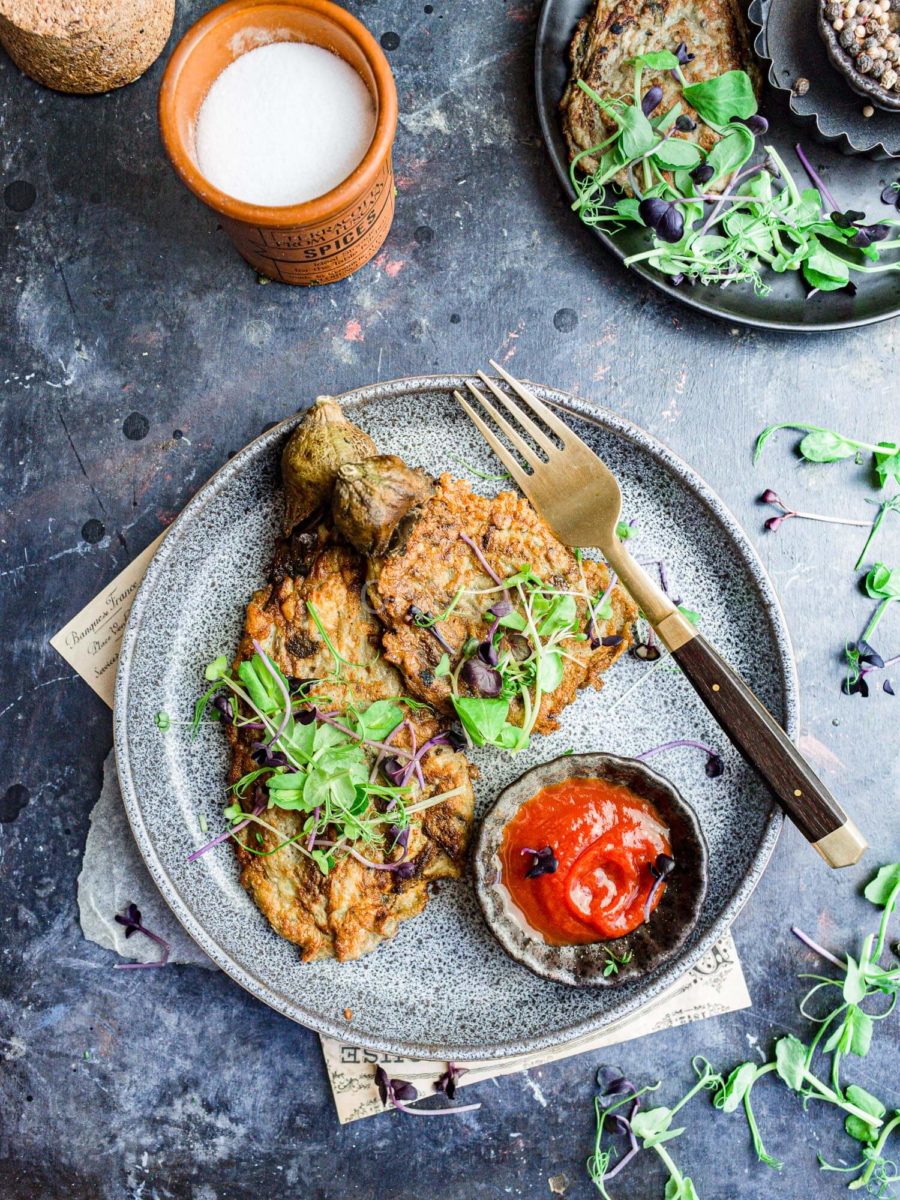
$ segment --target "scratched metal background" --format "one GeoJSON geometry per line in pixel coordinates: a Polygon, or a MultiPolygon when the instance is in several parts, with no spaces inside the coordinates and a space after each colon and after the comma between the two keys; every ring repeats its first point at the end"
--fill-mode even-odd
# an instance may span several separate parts
{"type": "MultiPolygon", "coordinates": [[[[131,88],[89,100],[46,93],[0,57],[0,255],[0,444],[3,448],[0,568],[4,645],[0,669],[0,1200],[301,1197],[305,1200],[550,1197],[550,1179],[571,1198],[591,1194],[582,1166],[592,1142],[592,1060],[578,1059],[481,1087],[481,1113],[423,1127],[396,1113],[341,1130],[335,1120],[316,1038],[253,1001],[225,977],[181,967],[123,976],[79,933],[73,886],[111,735],[110,714],[47,645],[49,636],[159,532],[231,451],[316,394],[405,374],[470,370],[495,355],[524,374],[607,404],[662,438],[706,476],[755,538],[783,600],[795,641],[803,696],[803,744],[876,842],[868,864],[900,857],[896,745],[900,700],[840,696],[839,647],[859,633],[872,607],[853,582],[859,531],[793,522],[766,536],[755,497],[767,485],[804,508],[866,515],[867,472],[849,463],[822,469],[799,465],[784,440],[753,470],[752,438],[766,422],[795,418],[836,425],[862,436],[897,436],[897,324],[807,338],[737,330],[675,306],[623,271],[571,217],[540,142],[531,88],[535,4],[494,0],[349,2],[386,45],[398,79],[402,113],[396,148],[398,215],[383,255],[354,279],[317,292],[259,285],[208,214],[176,182],[160,152],[154,111],[161,64],[131,88]]],[[[755,1004],[751,1011],[652,1037],[608,1056],[641,1082],[666,1075],[671,1096],[691,1079],[689,1058],[700,1051],[721,1065],[764,1051],[772,1034],[796,1025],[794,972],[812,964],[788,932],[795,921],[833,947],[844,947],[872,915],[856,891],[870,867],[832,876],[788,829],[765,879],[734,930],[755,1004]]],[[[780,1178],[755,1165],[742,1124],[697,1101],[676,1154],[706,1200],[844,1194],[840,1177],[818,1175],[814,1153],[848,1153],[837,1117],[815,1106],[803,1121],[792,1097],[765,1083],[755,1104],[771,1150],[789,1163],[780,1178]]],[[[877,1053],[855,1067],[857,1080],[897,1104],[897,1038],[886,1025],[877,1053]]],[[[618,1194],[652,1200],[662,1185],[638,1166],[618,1194]]],[[[900,651],[899,620],[890,613],[878,641],[884,654],[900,651]]],[[[900,527],[888,529],[881,557],[896,562],[900,527]]],[[[179,31],[209,5],[180,3],[179,31]]]]}

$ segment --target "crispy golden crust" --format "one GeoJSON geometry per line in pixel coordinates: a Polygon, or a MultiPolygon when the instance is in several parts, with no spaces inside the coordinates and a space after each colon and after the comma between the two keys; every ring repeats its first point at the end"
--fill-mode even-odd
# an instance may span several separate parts
{"type": "MultiPolygon", "coordinates": [[[[684,71],[689,83],[700,82],[736,68],[748,71],[759,93],[761,81],[751,53],[744,14],[737,0],[596,0],[579,23],[570,47],[571,75],[561,102],[564,132],[571,158],[605,141],[616,130],[613,121],[576,84],[580,78],[603,97],[630,95],[634,85],[634,68],[626,64],[638,54],[662,50],[674,50],[683,41],[695,58],[684,71]]],[[[696,113],[682,98],[680,85],[669,72],[643,71],[642,92],[657,84],[663,89],[660,113],[680,99],[683,112],[697,121],[696,113]]],[[[673,134],[697,143],[707,152],[719,136],[700,121],[694,131],[673,134]]],[[[589,154],[579,161],[579,168],[587,174],[596,171],[599,162],[589,154]]],[[[632,192],[624,171],[615,180],[627,192],[632,192]]]]}
{"type": "MultiPolygon", "coordinates": [[[[407,524],[401,544],[374,568],[374,578],[369,590],[372,605],[387,628],[383,640],[386,658],[401,671],[410,692],[446,714],[453,713],[448,680],[433,673],[444,651],[434,636],[409,620],[412,605],[432,614],[444,613],[459,589],[476,590],[495,586],[461,536],[466,533],[481,549],[489,565],[501,579],[527,565],[546,582],[561,590],[582,588],[581,570],[572,552],[556,539],[528,501],[508,491],[491,500],[473,492],[466,482],[443,475],[434,496],[419,509],[415,520],[407,524]]],[[[619,644],[591,650],[588,642],[566,642],[562,684],[542,699],[536,730],[544,734],[557,728],[556,716],[573,700],[579,687],[602,687],[601,676],[631,645],[631,627],[637,615],[631,600],[616,586],[611,593],[612,615],[600,628],[601,636],[621,636],[619,644]]],[[[484,596],[464,596],[447,619],[438,625],[441,636],[456,650],[470,637],[484,638],[487,627],[483,613],[500,596],[496,593],[484,596]]],[[[582,564],[587,588],[595,596],[605,590],[609,579],[606,566],[587,560],[582,564]]],[[[579,614],[586,627],[588,619],[586,600],[578,600],[579,614]]],[[[511,720],[520,722],[520,710],[513,706],[511,720]]]]}
{"type": "MultiPolygon", "coordinates": [[[[401,923],[420,913],[427,903],[429,882],[462,874],[474,804],[466,757],[445,747],[435,747],[423,758],[424,792],[414,795],[416,800],[461,786],[462,794],[413,817],[408,852],[416,871],[408,881],[344,857],[326,878],[310,860],[291,845],[265,857],[250,851],[269,851],[301,830],[304,815],[272,808],[262,818],[278,831],[261,830],[262,844],[257,843],[253,824],[237,836],[245,843],[237,848],[242,883],[278,934],[299,945],[304,962],[333,956],[342,961],[360,957],[395,935],[401,923]]],[[[341,681],[315,690],[331,710],[344,710],[350,702],[360,705],[403,695],[403,679],[380,655],[380,623],[362,606],[363,565],[356,553],[343,545],[328,545],[323,533],[300,544],[280,546],[273,572],[274,582],[256,593],[249,603],[237,661],[252,656],[255,637],[287,676],[305,680],[332,676],[335,662],[305,605],[311,601],[337,652],[354,665],[341,665],[341,681]]],[[[232,783],[256,765],[250,757],[251,732],[231,733],[233,756],[230,779],[232,783]]],[[[418,745],[440,731],[441,725],[430,713],[415,713],[409,717],[418,745]]],[[[396,737],[397,746],[410,746],[410,733],[405,729],[396,737]]],[[[383,861],[381,853],[369,847],[362,852],[372,861],[383,861]]]]}

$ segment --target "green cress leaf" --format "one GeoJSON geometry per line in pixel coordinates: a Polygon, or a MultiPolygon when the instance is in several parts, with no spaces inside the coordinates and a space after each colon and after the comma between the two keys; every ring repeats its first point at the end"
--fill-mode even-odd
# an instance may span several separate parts
{"type": "Polygon", "coordinates": [[[526,629],[526,623],[524,616],[517,612],[513,612],[500,619],[500,627],[520,632],[526,629]]]}
{"type": "Polygon", "coordinates": [[[371,704],[360,716],[361,731],[367,740],[378,741],[383,741],[404,719],[402,710],[395,704],[386,700],[379,700],[371,704]]]}
{"type": "Polygon", "coordinates": [[[509,710],[509,701],[504,699],[452,696],[452,701],[457,714],[465,730],[477,746],[495,742],[506,724],[509,710]]]}
{"type": "Polygon", "coordinates": [[[661,143],[651,156],[652,161],[661,168],[673,170],[682,169],[688,170],[698,165],[702,157],[702,153],[699,147],[693,142],[686,139],[672,136],[661,143]]]}
{"type": "Polygon", "coordinates": [[[791,1090],[800,1091],[803,1087],[806,1068],[807,1047],[793,1035],[788,1035],[779,1039],[776,1043],[775,1049],[777,1074],[787,1085],[791,1090]]]}
{"type": "Polygon", "coordinates": [[[450,674],[451,668],[448,654],[444,653],[441,657],[437,665],[434,670],[435,677],[442,677],[450,674]]]}
{"type": "Polygon", "coordinates": [[[543,692],[549,693],[554,691],[561,684],[563,677],[563,664],[561,654],[555,651],[551,651],[542,655],[539,661],[537,676],[537,683],[543,692]]]}
{"type": "Polygon", "coordinates": [[[859,444],[830,430],[820,429],[812,429],[800,442],[799,449],[800,455],[809,461],[820,463],[828,463],[855,456],[859,444]]]}
{"type": "Polygon", "coordinates": [[[866,887],[863,894],[868,901],[879,907],[884,907],[889,901],[892,895],[900,885],[900,863],[894,863],[882,867],[866,887]]]}
{"type": "Polygon", "coordinates": [[[849,282],[850,272],[847,263],[822,245],[818,238],[813,235],[809,239],[810,248],[802,268],[804,276],[811,285],[822,291],[838,290],[849,282]]]}
{"type": "Polygon", "coordinates": [[[886,484],[889,478],[893,478],[900,485],[900,448],[896,443],[878,442],[879,446],[884,446],[884,451],[874,451],[875,465],[882,487],[886,484]]]}
{"type": "Polygon", "coordinates": [[[869,596],[874,599],[884,599],[895,600],[900,599],[900,573],[895,569],[888,568],[885,564],[878,562],[869,570],[865,580],[865,587],[869,596]]]}
{"type": "Polygon", "coordinates": [[[847,964],[845,977],[842,990],[843,998],[848,1004],[855,1005],[861,1002],[866,994],[866,984],[859,965],[855,959],[848,955],[846,960],[847,964]]]}
{"type": "Polygon", "coordinates": [[[228,665],[226,655],[221,655],[211,662],[206,668],[204,674],[206,680],[211,681],[217,680],[223,678],[228,672],[228,665]]]}
{"type": "Polygon", "coordinates": [[[733,117],[747,119],[757,111],[757,103],[752,83],[747,73],[740,70],[731,70],[715,78],[687,86],[683,90],[684,100],[691,105],[704,121],[714,126],[728,127],[733,117]]]}
{"type": "MultiPolygon", "coordinates": [[[[847,1087],[845,1093],[846,1099],[860,1109],[879,1118],[884,1117],[886,1110],[885,1106],[874,1096],[865,1089],[858,1085],[852,1084],[847,1087]]],[[[866,1144],[877,1142],[879,1135],[878,1130],[854,1114],[848,1114],[844,1122],[845,1131],[856,1140],[866,1144]]]]}
{"type": "Polygon", "coordinates": [[[168,714],[164,710],[160,710],[155,714],[154,721],[158,729],[164,732],[170,728],[171,724],[171,719],[168,714]]]}
{"type": "Polygon", "coordinates": [[[756,1080],[758,1068],[754,1062],[744,1062],[733,1070],[715,1098],[717,1106],[724,1112],[731,1112],[735,1111],[756,1080]]]}
{"type": "Polygon", "coordinates": [[[639,66],[656,71],[677,70],[680,65],[678,58],[673,52],[663,50],[641,54],[630,60],[626,65],[639,66]]]}
{"type": "MultiPolygon", "coordinates": [[[[552,637],[556,633],[571,629],[577,623],[577,606],[574,596],[568,595],[559,595],[553,599],[538,626],[539,636],[544,639],[552,637]]],[[[536,601],[532,609],[537,610],[536,601]]]]}
{"type": "Polygon", "coordinates": [[[636,1136],[643,1139],[646,1147],[651,1144],[660,1140],[661,1136],[669,1131],[673,1115],[672,1110],[664,1105],[654,1108],[636,1112],[631,1119],[632,1128],[636,1136]]]}
{"type": "Polygon", "coordinates": [[[626,161],[640,157],[652,148],[659,138],[639,106],[631,104],[615,117],[621,131],[617,147],[621,148],[621,153],[626,161]]]}
{"type": "Polygon", "coordinates": [[[773,248],[772,232],[751,213],[735,210],[728,215],[723,223],[728,234],[733,237],[740,237],[745,247],[755,252],[769,253],[773,248]]]}
{"type": "Polygon", "coordinates": [[[715,173],[710,183],[731,175],[740,169],[749,159],[753,153],[755,146],[754,136],[746,126],[734,123],[711,149],[706,158],[706,163],[713,168],[715,173]]]}
{"type": "Polygon", "coordinates": [[[848,1031],[847,1044],[847,1051],[859,1057],[864,1057],[869,1053],[874,1028],[872,1019],[865,1011],[858,1007],[853,1007],[848,1015],[847,1022],[848,1031]]]}

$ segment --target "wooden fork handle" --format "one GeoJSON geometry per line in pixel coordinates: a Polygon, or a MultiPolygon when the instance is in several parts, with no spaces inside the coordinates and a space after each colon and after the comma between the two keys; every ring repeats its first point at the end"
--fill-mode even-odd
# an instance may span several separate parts
{"type": "Polygon", "coordinates": [[[707,707],[750,765],[756,769],[769,786],[783,809],[831,867],[849,866],[857,862],[868,845],[865,839],[755,694],[702,636],[696,635],[672,649],[673,656],[707,707]]]}

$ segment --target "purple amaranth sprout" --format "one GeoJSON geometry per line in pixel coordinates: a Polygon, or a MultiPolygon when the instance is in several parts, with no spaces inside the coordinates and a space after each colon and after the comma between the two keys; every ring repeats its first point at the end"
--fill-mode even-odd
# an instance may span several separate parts
{"type": "Polygon", "coordinates": [[[769,518],[764,522],[764,528],[770,532],[776,532],[785,521],[795,518],[805,519],[822,522],[868,528],[871,524],[871,521],[858,520],[791,510],[772,489],[766,489],[759,498],[760,503],[767,504],[780,510],[780,515],[769,518]]]}
{"type": "Polygon", "coordinates": [[[746,118],[736,116],[732,116],[731,123],[744,125],[755,136],[762,136],[769,130],[769,123],[767,119],[758,113],[746,118]]]}
{"type": "Polygon", "coordinates": [[[455,1097],[460,1076],[467,1073],[467,1069],[458,1066],[452,1062],[448,1062],[446,1069],[433,1084],[433,1089],[438,1092],[443,1092],[452,1101],[455,1097]]]}
{"type": "Polygon", "coordinates": [[[522,855],[531,855],[533,860],[531,865],[526,872],[526,878],[537,878],[545,874],[554,874],[558,868],[558,861],[551,846],[548,845],[541,849],[521,848],[522,855]]]}
{"type": "Polygon", "coordinates": [[[638,210],[641,219],[646,226],[654,231],[661,241],[671,244],[679,243],[684,235],[684,217],[676,205],[659,197],[650,197],[641,201],[638,210]]]}
{"type": "Polygon", "coordinates": [[[434,1117],[457,1115],[467,1112],[477,1111],[481,1106],[480,1102],[472,1104],[432,1109],[411,1108],[410,1104],[418,1099],[418,1092],[414,1085],[407,1081],[390,1078],[382,1066],[378,1066],[375,1071],[375,1081],[383,1105],[393,1107],[409,1115],[434,1117]]]}
{"type": "Polygon", "coordinates": [[[674,870],[676,865],[674,858],[670,855],[660,853],[656,858],[655,862],[649,865],[649,869],[654,881],[647,896],[644,907],[644,922],[649,921],[652,905],[657,893],[664,882],[674,870]]]}
{"type": "Polygon", "coordinates": [[[416,626],[425,630],[432,635],[442,648],[450,655],[455,655],[456,651],[446,640],[435,626],[433,615],[413,604],[409,606],[408,615],[416,626]]]}
{"type": "Polygon", "coordinates": [[[696,749],[702,751],[707,757],[705,772],[709,778],[717,778],[724,773],[724,761],[719,753],[713,748],[699,741],[691,739],[675,739],[653,747],[636,756],[640,762],[660,752],[683,747],[696,749]]]}
{"type": "Polygon", "coordinates": [[[659,105],[663,97],[663,90],[661,86],[657,85],[653,85],[645,94],[641,103],[641,108],[644,116],[649,117],[659,105]]]}
{"type": "Polygon", "coordinates": [[[140,932],[161,947],[162,953],[159,960],[145,963],[123,963],[115,964],[115,969],[141,969],[162,967],[167,964],[171,948],[169,943],[164,939],[146,928],[142,923],[140,910],[132,903],[127,906],[123,913],[115,915],[115,921],[125,927],[125,936],[127,940],[136,932],[140,932]]]}
{"type": "Polygon", "coordinates": [[[252,814],[242,821],[221,833],[189,855],[186,861],[191,863],[250,824],[254,817],[259,816],[266,806],[266,798],[260,798],[254,808],[252,814]]]}

